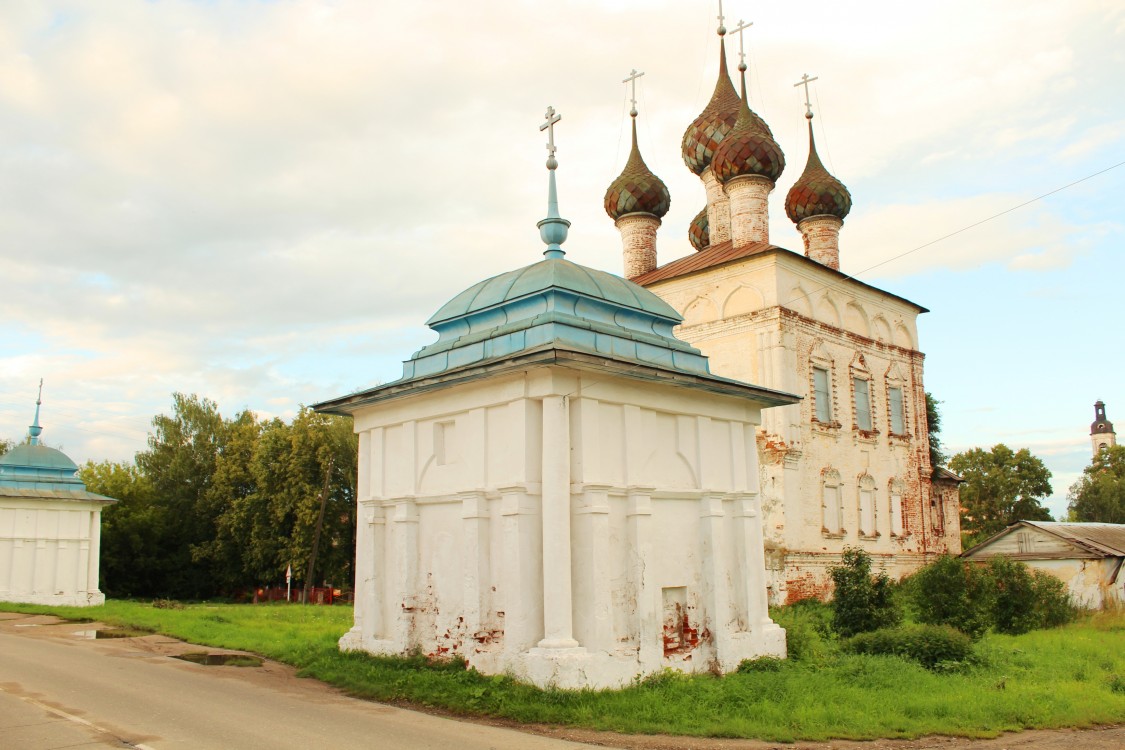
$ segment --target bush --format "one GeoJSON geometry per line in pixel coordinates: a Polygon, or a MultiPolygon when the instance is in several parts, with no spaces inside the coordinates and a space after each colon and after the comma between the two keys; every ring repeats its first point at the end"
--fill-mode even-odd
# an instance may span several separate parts
{"type": "Polygon", "coordinates": [[[871,573],[871,558],[863,549],[848,548],[843,551],[841,565],[828,569],[836,588],[833,603],[833,628],[840,635],[844,637],[894,626],[901,620],[901,613],[892,595],[891,583],[885,572],[873,577],[871,573]]]}
{"type": "Polygon", "coordinates": [[[998,632],[1014,635],[1025,633],[1037,627],[1039,619],[1036,612],[1035,589],[1034,578],[1026,565],[998,555],[989,561],[987,570],[993,581],[995,589],[995,598],[993,610],[993,625],[998,632]]]}
{"type": "Polygon", "coordinates": [[[1073,621],[1077,617],[1078,611],[1071,600],[1064,583],[1059,579],[1043,571],[1035,570],[1033,574],[1033,587],[1035,602],[1035,609],[1038,622],[1036,627],[1045,628],[1057,627],[1073,621]]]}
{"type": "Polygon", "coordinates": [[[815,599],[809,599],[771,610],[771,618],[786,631],[787,659],[803,662],[817,662],[826,658],[833,651],[832,610],[830,605],[815,599]]]}
{"type": "Polygon", "coordinates": [[[783,661],[775,657],[765,656],[757,658],[741,660],[737,668],[737,672],[742,673],[775,672],[780,671],[783,665],[783,661]]]}
{"type": "Polygon", "coordinates": [[[964,663],[973,655],[972,640],[965,634],[951,627],[942,625],[909,625],[901,627],[886,628],[854,636],[843,644],[845,650],[852,653],[878,655],[894,655],[915,661],[929,669],[943,669],[953,663],[964,663]]]}
{"type": "Polygon", "coordinates": [[[950,555],[944,555],[933,563],[923,568],[908,579],[907,586],[919,623],[951,626],[978,640],[988,629],[992,621],[994,590],[991,579],[984,570],[950,555]]]}

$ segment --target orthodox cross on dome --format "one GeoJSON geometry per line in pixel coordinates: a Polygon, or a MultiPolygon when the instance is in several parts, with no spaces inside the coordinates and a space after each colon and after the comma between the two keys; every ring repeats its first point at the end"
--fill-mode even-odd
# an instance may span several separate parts
{"type": "Polygon", "coordinates": [[[558,165],[555,155],[556,150],[553,128],[562,118],[551,105],[546,109],[545,122],[539,125],[539,131],[548,131],[548,140],[547,147],[549,155],[546,165],[549,171],[549,189],[547,217],[537,223],[542,240],[547,245],[547,249],[543,254],[548,259],[561,259],[565,254],[560,245],[566,240],[570,222],[559,215],[555,171],[558,165]]]}
{"type": "Polygon", "coordinates": [[[813,113],[809,96],[808,84],[813,81],[818,80],[817,76],[810,77],[807,73],[802,75],[802,80],[794,84],[794,87],[805,86],[806,109],[807,107],[806,118],[810,120],[813,118],[813,113]]]}
{"type": "Polygon", "coordinates": [[[745,56],[742,32],[749,27],[753,26],[753,22],[745,22],[740,20],[737,26],[732,31],[739,35],[739,49],[740,63],[738,69],[744,73],[748,69],[745,61],[745,56]]]}
{"type": "Polygon", "coordinates": [[[622,82],[631,85],[631,98],[630,96],[631,105],[630,116],[635,118],[638,113],[636,107],[636,80],[644,75],[644,72],[639,72],[635,69],[632,69],[630,75],[622,82]]]}
{"type": "Polygon", "coordinates": [[[40,380],[34,419],[32,424],[29,429],[29,443],[36,446],[39,442],[39,436],[42,432],[42,428],[39,424],[39,413],[40,409],[43,383],[42,377],[40,380]]]}
{"type": "Polygon", "coordinates": [[[719,10],[719,14],[717,18],[719,22],[719,26],[717,32],[720,36],[724,36],[727,31],[724,24],[725,18],[723,13],[722,0],[718,0],[719,10]]]}
{"type": "Polygon", "coordinates": [[[546,147],[549,153],[549,157],[547,161],[547,168],[553,170],[557,168],[557,161],[555,158],[555,153],[557,149],[554,142],[553,126],[561,120],[561,115],[557,114],[553,106],[549,106],[546,111],[545,117],[546,121],[539,126],[539,131],[548,131],[548,142],[546,147]]]}

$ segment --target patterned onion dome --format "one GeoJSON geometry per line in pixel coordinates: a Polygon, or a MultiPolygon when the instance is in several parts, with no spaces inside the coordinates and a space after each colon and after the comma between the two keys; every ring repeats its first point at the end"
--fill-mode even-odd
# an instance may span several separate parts
{"type": "Polygon", "coordinates": [[[701,251],[705,249],[710,245],[709,230],[709,219],[706,206],[692,220],[688,229],[689,240],[692,245],[697,251],[701,251]]]}
{"type": "Polygon", "coordinates": [[[785,203],[786,213],[795,224],[812,216],[827,215],[834,216],[843,220],[850,211],[852,203],[850,194],[846,187],[826,170],[816,152],[811,119],[809,119],[809,157],[804,171],[787,195],[785,203]]]}
{"type": "Polygon", "coordinates": [[[637,142],[636,119],[634,115],[632,123],[632,150],[622,173],[610,185],[605,195],[604,204],[607,214],[615,221],[621,216],[632,213],[649,213],[661,219],[668,211],[670,206],[670,194],[664,182],[650,171],[640,154],[637,142]]]}
{"type": "Polygon", "coordinates": [[[739,117],[734,128],[715,151],[712,163],[713,174],[724,184],[735,176],[760,175],[775,183],[785,167],[784,154],[761,119],[750,110],[745,100],[741,100],[739,117]]]}
{"type": "Polygon", "coordinates": [[[738,117],[740,99],[729,77],[726,61],[725,42],[721,37],[720,42],[720,66],[718,80],[711,100],[694,122],[685,131],[682,142],[682,152],[685,163],[694,174],[700,175],[711,163],[714,152],[725,136],[733,129],[738,117]]]}

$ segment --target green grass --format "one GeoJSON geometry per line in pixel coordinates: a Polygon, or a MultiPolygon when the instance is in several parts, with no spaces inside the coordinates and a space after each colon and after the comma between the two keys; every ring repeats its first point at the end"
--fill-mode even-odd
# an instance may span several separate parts
{"type": "MultiPolygon", "coordinates": [[[[199,644],[249,651],[296,666],[302,675],[323,680],[360,697],[434,707],[464,715],[486,715],[519,721],[571,725],[622,732],[756,738],[772,741],[897,738],[936,734],[985,737],[1027,728],[1078,727],[1125,721],[1125,614],[1100,614],[1058,629],[1017,636],[986,635],[978,645],[976,662],[954,672],[936,673],[896,657],[841,654],[832,641],[814,636],[802,661],[788,660],[776,671],[753,671],[719,677],[662,673],[620,691],[541,690],[502,676],[484,676],[455,664],[429,664],[423,657],[391,658],[339,653],[335,641],[352,624],[350,608],[285,605],[192,604],[182,609],[157,609],[146,603],[111,601],[100,608],[69,608],[1,604],[3,610],[93,619],[116,625],[151,630],[199,644]]],[[[778,620],[804,621],[807,631],[816,626],[816,612],[780,610],[778,620]]]]}

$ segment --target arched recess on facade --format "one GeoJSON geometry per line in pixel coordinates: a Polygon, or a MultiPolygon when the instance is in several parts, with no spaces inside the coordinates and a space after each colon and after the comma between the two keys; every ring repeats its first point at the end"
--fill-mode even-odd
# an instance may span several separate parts
{"type": "Polygon", "coordinates": [[[894,330],[894,343],[899,346],[908,349],[914,350],[914,342],[913,337],[908,329],[901,323],[896,323],[894,330]]]}
{"type": "Polygon", "coordinates": [[[684,318],[683,326],[691,326],[714,321],[718,318],[718,309],[713,300],[703,296],[696,298],[690,303],[686,307],[683,314],[684,318]]]}
{"type": "Polygon", "coordinates": [[[849,301],[845,307],[845,313],[844,328],[849,331],[856,333],[866,338],[871,338],[871,328],[867,313],[856,301],[849,301]]]}
{"type": "Polygon", "coordinates": [[[764,297],[758,289],[752,286],[743,284],[734,289],[726,298],[722,308],[721,318],[728,319],[736,316],[754,312],[764,307],[764,297]]]}
{"type": "Polygon", "coordinates": [[[809,294],[799,283],[789,291],[787,296],[783,301],[783,306],[806,318],[812,318],[812,311],[809,294]]]}
{"type": "Polygon", "coordinates": [[[841,318],[839,310],[835,302],[829,294],[825,294],[817,301],[816,315],[816,319],[827,324],[837,328],[841,328],[841,318]]]}
{"type": "Polygon", "coordinates": [[[891,326],[883,315],[877,314],[871,321],[872,333],[874,338],[878,341],[884,343],[892,343],[891,326]]]}

